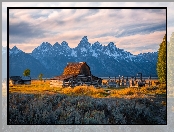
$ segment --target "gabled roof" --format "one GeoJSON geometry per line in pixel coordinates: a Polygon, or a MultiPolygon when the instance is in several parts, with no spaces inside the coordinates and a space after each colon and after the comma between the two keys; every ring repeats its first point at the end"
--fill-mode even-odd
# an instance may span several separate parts
{"type": "Polygon", "coordinates": [[[87,65],[86,62],[74,62],[72,63],[68,63],[64,70],[63,75],[62,73],[63,76],[74,75],[78,75],[80,72],[81,68],[83,65],[87,65]]]}
{"type": "Polygon", "coordinates": [[[54,77],[53,79],[63,80],[66,79],[71,78],[71,77],[79,75],[82,67],[83,65],[87,65],[89,67],[86,63],[87,62],[70,62],[72,63],[68,63],[63,72],[62,75],[54,77]]]}
{"type": "Polygon", "coordinates": [[[32,81],[31,80],[31,78],[26,76],[27,77],[23,76],[24,77],[20,76],[10,76],[10,80],[16,81],[21,80],[25,80],[23,81],[28,80],[32,81]]]}

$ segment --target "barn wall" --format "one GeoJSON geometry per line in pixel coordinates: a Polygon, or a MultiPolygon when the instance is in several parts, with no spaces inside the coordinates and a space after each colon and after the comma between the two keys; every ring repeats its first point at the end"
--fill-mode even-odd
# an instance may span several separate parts
{"type": "Polygon", "coordinates": [[[20,80],[11,80],[10,78],[9,83],[11,85],[24,84],[31,84],[31,80],[22,80],[22,83],[20,80]],[[20,83],[18,82],[20,81],[20,83]]]}
{"type": "Polygon", "coordinates": [[[85,64],[81,67],[80,74],[85,74],[83,75],[90,76],[91,75],[90,68],[85,64]]]}

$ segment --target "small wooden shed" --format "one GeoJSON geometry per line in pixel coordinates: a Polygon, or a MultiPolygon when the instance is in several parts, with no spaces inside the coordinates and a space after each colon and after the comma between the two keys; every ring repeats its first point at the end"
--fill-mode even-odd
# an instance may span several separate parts
{"type": "Polygon", "coordinates": [[[31,84],[31,78],[27,77],[23,77],[22,79],[22,76],[11,76],[9,79],[9,83],[10,85],[23,84],[31,84]]]}
{"type": "Polygon", "coordinates": [[[20,76],[10,76],[9,80],[9,84],[12,85],[16,84],[20,84],[22,80],[22,77],[20,76]]]}
{"type": "Polygon", "coordinates": [[[91,73],[90,68],[87,64],[86,62],[71,62],[73,63],[68,63],[63,72],[62,75],[58,76],[55,77],[50,80],[50,86],[54,87],[58,87],[63,86],[63,87],[70,86],[72,87],[85,84],[88,85],[94,85],[96,86],[101,85],[102,81],[102,79],[94,76],[91,73]]]}

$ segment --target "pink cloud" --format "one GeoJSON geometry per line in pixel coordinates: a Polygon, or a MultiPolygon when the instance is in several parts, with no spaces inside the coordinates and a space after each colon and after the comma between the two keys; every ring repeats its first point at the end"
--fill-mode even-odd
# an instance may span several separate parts
{"type": "MultiPolygon", "coordinates": [[[[130,35],[126,35],[125,33],[135,33],[133,31],[146,29],[147,25],[157,24],[160,23],[165,22],[165,13],[159,15],[154,12],[150,12],[150,13],[145,10],[137,10],[139,11],[131,10],[106,10],[102,9],[98,11],[96,10],[91,11],[86,9],[84,10],[54,10],[10,10],[10,13],[13,17],[10,18],[10,23],[13,24],[17,23],[24,22],[28,23],[29,29],[42,29],[40,35],[45,37],[39,38],[38,37],[32,38],[28,37],[28,40],[20,36],[20,40],[23,39],[27,42],[23,42],[19,44],[25,44],[26,46],[29,44],[39,45],[43,42],[47,41],[53,44],[57,42],[61,43],[63,41],[67,41],[70,47],[76,47],[80,41],[83,36],[88,36],[89,43],[93,43],[99,41],[101,44],[106,45],[110,42],[114,42],[119,48],[123,48],[131,52],[136,52],[132,48],[137,46],[146,45],[150,46],[152,44],[158,44],[164,31],[154,31],[150,33],[143,33],[138,32],[130,35]],[[119,38],[115,36],[120,36],[119,38]],[[143,28],[143,24],[145,25],[143,28]]],[[[11,42],[12,46],[13,45],[18,43],[11,42]]],[[[33,35],[35,30],[33,30],[32,35],[33,35]]],[[[29,46],[32,48],[33,46],[29,46]]]]}

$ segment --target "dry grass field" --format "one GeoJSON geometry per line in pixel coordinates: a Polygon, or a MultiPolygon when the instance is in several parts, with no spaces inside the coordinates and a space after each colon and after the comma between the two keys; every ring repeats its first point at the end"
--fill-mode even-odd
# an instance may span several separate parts
{"type": "Polygon", "coordinates": [[[164,85],[136,88],[96,88],[92,86],[78,86],[74,88],[62,88],[50,87],[49,80],[45,81],[47,82],[34,80],[30,85],[15,85],[9,87],[9,124],[166,124],[167,117],[166,106],[166,86],[164,85]]]}
{"type": "Polygon", "coordinates": [[[9,93],[14,93],[33,94],[54,94],[61,93],[59,94],[78,95],[85,95],[90,96],[96,98],[108,98],[112,97],[121,98],[142,98],[147,97],[158,96],[165,97],[166,93],[166,85],[162,84],[157,86],[155,85],[154,81],[158,81],[156,80],[152,81],[152,86],[139,87],[132,88],[134,87],[128,88],[130,87],[111,88],[96,88],[92,86],[77,86],[74,88],[68,87],[66,88],[50,87],[49,80],[43,81],[42,82],[38,80],[32,80],[31,85],[14,85],[9,87],[9,93]]]}
{"type": "Polygon", "coordinates": [[[9,88],[9,93],[15,93],[13,92],[17,93],[30,94],[40,94],[51,93],[49,94],[53,93],[56,93],[57,90],[59,90],[59,88],[54,88],[50,87],[49,80],[44,81],[46,82],[37,80],[32,80],[31,83],[31,85],[10,85],[9,88]]]}

